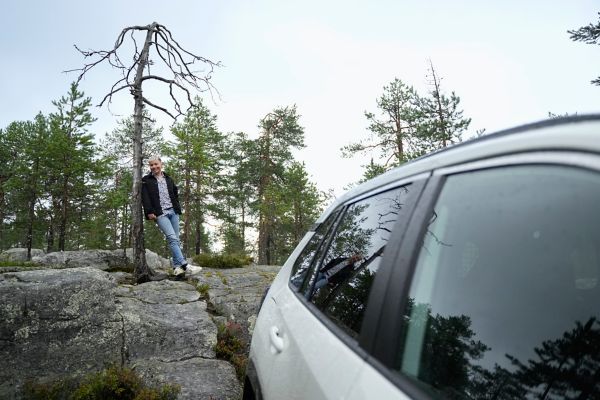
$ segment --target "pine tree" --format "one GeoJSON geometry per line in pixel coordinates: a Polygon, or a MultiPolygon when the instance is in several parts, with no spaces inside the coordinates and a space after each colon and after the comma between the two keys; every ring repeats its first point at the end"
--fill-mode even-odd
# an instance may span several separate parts
{"type": "Polygon", "coordinates": [[[27,247],[27,258],[31,259],[31,248],[39,245],[42,239],[43,225],[40,216],[43,206],[40,200],[45,196],[44,185],[47,167],[47,147],[49,135],[48,121],[40,112],[33,121],[13,122],[6,129],[2,144],[9,146],[4,151],[8,154],[16,154],[16,158],[7,161],[7,168],[10,174],[3,182],[4,201],[7,205],[7,215],[12,222],[13,240],[15,244],[27,247]]]}
{"type": "MultiPolygon", "coordinates": [[[[600,45],[600,20],[595,24],[590,23],[586,26],[581,27],[576,30],[571,30],[567,31],[570,35],[570,39],[577,42],[583,42],[587,44],[600,45]]],[[[590,81],[594,85],[600,85],[600,76],[590,81]]],[[[600,12],[598,12],[599,20],[600,18],[600,12]]]]}
{"type": "Polygon", "coordinates": [[[364,112],[369,124],[370,135],[368,139],[360,142],[344,146],[341,150],[344,157],[351,157],[358,153],[365,154],[376,151],[378,159],[383,160],[383,168],[387,169],[401,164],[424,153],[422,142],[418,129],[422,116],[418,107],[419,97],[415,89],[397,78],[383,88],[384,92],[377,102],[377,106],[379,110],[379,116],[371,112],[364,112]]]}
{"type": "Polygon", "coordinates": [[[304,147],[304,130],[299,124],[299,116],[295,106],[275,109],[264,117],[260,122],[259,126],[261,133],[257,140],[258,156],[258,180],[256,209],[258,216],[258,263],[263,264],[271,264],[274,260],[273,256],[274,244],[274,221],[276,214],[276,201],[275,197],[276,187],[282,180],[286,165],[292,158],[291,149],[304,147]]]}
{"type": "Polygon", "coordinates": [[[226,179],[225,197],[226,211],[221,229],[221,238],[223,242],[223,252],[228,253],[245,255],[249,253],[246,230],[252,226],[251,217],[252,205],[256,203],[259,178],[259,158],[258,141],[250,140],[244,132],[229,133],[226,146],[229,154],[228,163],[225,169],[226,179]]]}
{"type": "Polygon", "coordinates": [[[304,164],[293,160],[284,172],[281,185],[275,186],[276,211],[272,236],[273,240],[273,259],[275,263],[282,264],[300,241],[322,211],[322,206],[326,196],[318,190],[315,184],[310,180],[304,164]]]}
{"type": "Polygon", "coordinates": [[[181,123],[176,124],[172,129],[172,134],[176,137],[176,142],[169,146],[166,152],[171,158],[169,165],[178,183],[181,202],[184,210],[182,240],[184,254],[190,257],[190,249],[194,247],[194,254],[199,254],[202,249],[208,248],[202,241],[206,231],[203,225],[208,217],[219,217],[223,214],[222,193],[225,179],[221,173],[226,162],[227,155],[225,147],[225,137],[216,127],[216,118],[198,97],[194,101],[195,105],[186,115],[181,123]]]}
{"type": "Polygon", "coordinates": [[[81,200],[91,195],[89,182],[100,174],[104,165],[93,158],[97,150],[93,140],[93,135],[87,132],[89,127],[95,120],[89,110],[91,106],[91,98],[85,98],[83,92],[79,91],[76,83],[72,83],[68,94],[53,103],[57,109],[55,113],[50,114],[51,137],[48,143],[50,191],[53,205],[53,214],[48,235],[49,239],[48,248],[52,249],[55,223],[58,231],[58,250],[65,250],[66,246],[68,221],[71,210],[76,203],[80,203],[84,207],[78,212],[85,212],[87,207],[81,200]]]}
{"type": "Polygon", "coordinates": [[[460,99],[453,91],[449,97],[444,93],[441,87],[441,78],[437,75],[431,60],[429,62],[430,66],[427,78],[429,79],[430,88],[428,97],[420,98],[420,114],[424,119],[420,126],[420,136],[428,152],[445,147],[461,141],[461,136],[469,127],[471,119],[463,117],[463,111],[459,109],[460,99]]]}

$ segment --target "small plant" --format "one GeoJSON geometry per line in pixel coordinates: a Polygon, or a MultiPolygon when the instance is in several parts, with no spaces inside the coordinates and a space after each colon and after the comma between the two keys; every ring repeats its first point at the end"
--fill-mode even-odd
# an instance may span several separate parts
{"type": "Polygon", "coordinates": [[[226,360],[232,363],[236,371],[237,376],[240,381],[243,379],[247,363],[246,347],[242,338],[242,329],[241,325],[232,321],[228,321],[227,323],[218,327],[217,340],[216,349],[215,349],[217,358],[226,360]]]}
{"type": "Polygon", "coordinates": [[[87,375],[78,383],[72,378],[44,384],[27,383],[24,388],[24,399],[31,400],[85,400],[108,399],[139,400],[175,400],[181,389],[176,385],[164,385],[160,387],[147,387],[136,372],[128,368],[112,366],[102,371],[87,375]]]}
{"type": "Polygon", "coordinates": [[[248,265],[252,262],[252,258],[244,255],[218,254],[210,254],[204,253],[193,257],[194,262],[202,267],[219,269],[240,268],[246,265],[248,265]]]}
{"type": "Polygon", "coordinates": [[[124,265],[118,265],[112,266],[107,269],[106,268],[106,272],[121,272],[132,273],[134,272],[134,268],[133,264],[126,264],[124,265]]]}
{"type": "Polygon", "coordinates": [[[24,267],[33,268],[40,267],[40,265],[36,263],[29,261],[11,261],[4,260],[0,261],[0,267],[24,267]]]}
{"type": "Polygon", "coordinates": [[[210,286],[206,283],[202,283],[204,284],[197,285],[197,290],[200,294],[203,299],[207,299],[208,297],[208,292],[210,288],[210,286]]]}

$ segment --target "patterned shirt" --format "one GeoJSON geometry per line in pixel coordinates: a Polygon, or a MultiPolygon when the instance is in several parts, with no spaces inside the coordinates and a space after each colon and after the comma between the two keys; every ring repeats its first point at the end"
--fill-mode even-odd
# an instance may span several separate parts
{"type": "Polygon", "coordinates": [[[160,201],[160,205],[163,211],[173,207],[169,194],[166,180],[163,173],[159,176],[155,176],[158,182],[159,195],[160,201]]]}

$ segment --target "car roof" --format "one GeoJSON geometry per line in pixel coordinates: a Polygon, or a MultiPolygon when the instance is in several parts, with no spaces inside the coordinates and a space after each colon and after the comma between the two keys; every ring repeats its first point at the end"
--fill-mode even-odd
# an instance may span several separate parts
{"type": "Polygon", "coordinates": [[[401,165],[379,176],[361,184],[350,190],[335,200],[325,213],[318,219],[317,223],[322,221],[331,210],[351,199],[365,193],[390,184],[394,182],[437,169],[493,157],[523,152],[561,150],[580,151],[600,153],[600,114],[592,114],[555,118],[541,121],[501,131],[465,141],[455,145],[447,147],[401,165]]]}

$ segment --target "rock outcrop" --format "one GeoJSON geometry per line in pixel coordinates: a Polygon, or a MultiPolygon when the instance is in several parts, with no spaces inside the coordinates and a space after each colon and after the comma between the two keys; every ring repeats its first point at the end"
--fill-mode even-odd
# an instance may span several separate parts
{"type": "Polygon", "coordinates": [[[134,286],[118,285],[115,278],[97,268],[84,268],[54,269],[0,273],[0,356],[4,363],[0,371],[0,398],[18,398],[21,387],[26,380],[50,381],[67,376],[78,376],[101,369],[110,363],[134,367],[151,385],[166,382],[180,383],[182,389],[179,399],[238,399],[242,391],[233,367],[225,361],[215,359],[216,327],[207,311],[207,306],[191,283],[163,281],[134,286]]]}
{"type": "Polygon", "coordinates": [[[280,266],[255,266],[247,268],[221,269],[210,269],[206,268],[200,273],[192,277],[200,286],[205,285],[208,289],[208,297],[216,312],[227,320],[232,320],[243,326],[247,341],[250,338],[260,303],[268,287],[279,270],[280,266]]]}
{"type": "MultiPolygon", "coordinates": [[[[0,253],[0,261],[27,261],[27,248],[12,248],[0,253]]],[[[31,249],[31,257],[40,257],[45,254],[43,250],[39,249],[31,249]]]]}
{"type": "MultiPolygon", "coordinates": [[[[113,364],[133,367],[149,384],[174,383],[181,385],[180,399],[239,399],[241,387],[232,364],[215,358],[218,325],[232,320],[241,326],[248,344],[260,301],[279,268],[272,266],[256,266],[234,269],[207,269],[188,275],[185,282],[166,280],[170,266],[170,261],[147,250],[146,259],[160,280],[139,285],[130,285],[132,275],[125,272],[107,272],[131,263],[131,249],[110,251],[104,250],[70,251],[44,254],[41,250],[32,253],[38,269],[27,267],[0,267],[0,359],[4,360],[0,373],[0,398],[17,399],[24,381],[48,382],[67,377],[78,377],[113,364]]],[[[26,260],[26,249],[12,249],[0,255],[0,259],[18,261],[26,260]]]]}
{"type": "Polygon", "coordinates": [[[83,269],[47,270],[0,274],[0,357],[3,361],[3,366],[0,370],[0,398],[14,398],[25,380],[51,381],[66,375],[77,376],[103,368],[106,363],[120,364],[122,358],[123,338],[122,322],[118,315],[115,302],[111,301],[116,284],[107,274],[92,268],[83,269]]]}
{"type": "MultiPolygon", "coordinates": [[[[92,267],[104,270],[110,269],[116,267],[123,267],[133,262],[132,249],[130,248],[125,250],[121,249],[117,250],[94,250],[72,251],[61,251],[33,256],[31,261],[42,266],[48,266],[68,268],[79,267],[92,267]]],[[[146,260],[150,268],[155,269],[169,269],[170,261],[149,250],[146,250],[146,260]]]]}

